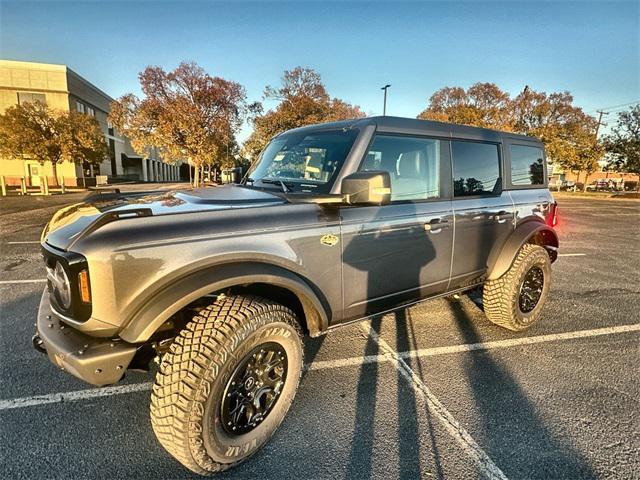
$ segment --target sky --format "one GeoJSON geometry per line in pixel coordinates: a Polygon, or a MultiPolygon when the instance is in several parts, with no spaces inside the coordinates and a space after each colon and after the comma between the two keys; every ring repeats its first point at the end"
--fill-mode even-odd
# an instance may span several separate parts
{"type": "MultiPolygon", "coordinates": [[[[310,1],[268,2],[151,2],[16,2],[0,0],[0,58],[6,59],[65,64],[115,98],[127,92],[139,93],[138,73],[150,64],[173,70],[181,61],[195,61],[211,74],[241,83],[246,89],[249,101],[261,100],[265,85],[278,85],[283,71],[300,65],[317,69],[331,95],[360,106],[368,114],[382,114],[382,86],[390,83],[387,114],[413,118],[427,106],[429,96],[444,86],[469,86],[476,82],[490,82],[515,95],[528,85],[535,90],[572,92],[576,104],[592,115],[597,109],[608,108],[613,112],[605,119],[611,124],[619,105],[640,100],[640,2],[478,2],[314,2],[310,1]]],[[[245,126],[240,138],[246,138],[250,130],[245,126]]]]}

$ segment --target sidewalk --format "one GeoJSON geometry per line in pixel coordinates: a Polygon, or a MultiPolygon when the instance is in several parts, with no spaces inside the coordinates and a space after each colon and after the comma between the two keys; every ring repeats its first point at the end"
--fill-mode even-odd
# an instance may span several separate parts
{"type": "Polygon", "coordinates": [[[575,198],[595,200],[607,200],[640,201],[640,197],[635,197],[636,192],[626,192],[626,194],[618,193],[618,194],[610,192],[574,192],[560,191],[560,192],[551,190],[552,195],[556,198],[560,198],[564,199],[571,198],[575,198]]]}

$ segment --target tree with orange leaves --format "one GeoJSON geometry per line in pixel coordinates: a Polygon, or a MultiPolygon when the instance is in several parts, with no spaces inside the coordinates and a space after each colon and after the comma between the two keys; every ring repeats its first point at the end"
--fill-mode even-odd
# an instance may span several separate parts
{"type": "Polygon", "coordinates": [[[241,125],[246,113],[246,96],[244,88],[238,83],[209,75],[196,63],[182,63],[173,71],[167,72],[160,67],[148,67],[138,75],[144,97],[141,99],[132,94],[124,95],[111,105],[110,121],[122,133],[131,139],[133,147],[140,152],[156,146],[167,161],[187,160],[196,167],[194,186],[198,186],[205,165],[218,166],[224,159],[227,145],[235,143],[235,135],[241,125]]]}
{"type": "Polygon", "coordinates": [[[597,122],[592,116],[585,114],[581,108],[573,104],[573,98],[569,92],[557,92],[549,94],[532,90],[527,87],[514,98],[492,83],[476,83],[466,90],[460,87],[445,87],[437,91],[430,97],[428,106],[417,118],[455,123],[518,133],[536,137],[543,141],[549,158],[557,162],[567,169],[577,173],[586,172],[585,183],[588,177],[597,167],[597,161],[601,159],[604,152],[602,145],[595,137],[597,122]]]}
{"type": "Polygon", "coordinates": [[[257,103],[253,104],[251,108],[253,113],[251,120],[254,130],[244,145],[244,152],[250,159],[255,159],[264,148],[272,137],[287,130],[311,124],[363,117],[365,116],[358,106],[351,105],[337,98],[331,98],[324,85],[318,72],[310,68],[297,67],[292,70],[285,71],[283,75],[281,85],[276,88],[269,86],[265,88],[264,97],[269,100],[275,100],[279,102],[278,106],[274,109],[264,112],[261,104],[257,103]]]}

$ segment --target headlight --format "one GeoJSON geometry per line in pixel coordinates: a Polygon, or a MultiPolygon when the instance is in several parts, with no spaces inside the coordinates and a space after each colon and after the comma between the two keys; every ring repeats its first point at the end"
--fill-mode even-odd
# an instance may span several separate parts
{"type": "Polygon", "coordinates": [[[63,267],[60,262],[57,261],[54,268],[47,268],[48,273],[47,276],[51,284],[52,292],[60,306],[66,310],[70,308],[71,304],[71,291],[69,279],[63,267]]]}

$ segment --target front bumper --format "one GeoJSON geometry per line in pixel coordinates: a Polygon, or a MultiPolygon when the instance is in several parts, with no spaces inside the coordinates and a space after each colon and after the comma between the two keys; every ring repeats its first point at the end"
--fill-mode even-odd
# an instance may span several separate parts
{"type": "Polygon", "coordinates": [[[48,290],[45,289],[41,298],[36,325],[37,336],[34,340],[34,345],[39,349],[44,348],[51,361],[60,368],[85,381],[97,386],[109,385],[119,381],[136,353],[138,347],[118,339],[95,338],[80,332],[60,321],[52,311],[50,307],[48,290]]]}

